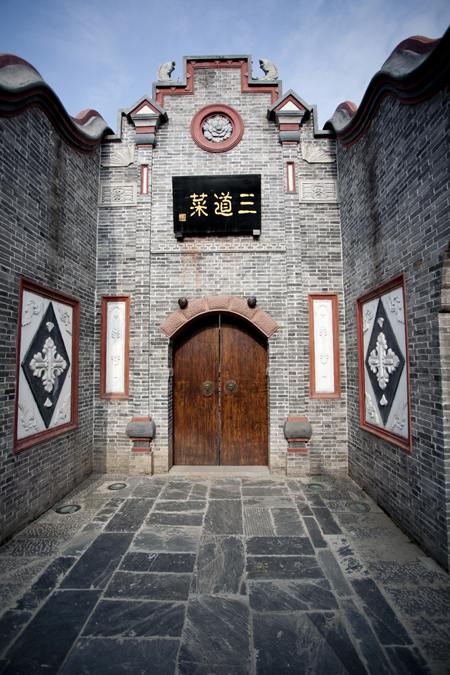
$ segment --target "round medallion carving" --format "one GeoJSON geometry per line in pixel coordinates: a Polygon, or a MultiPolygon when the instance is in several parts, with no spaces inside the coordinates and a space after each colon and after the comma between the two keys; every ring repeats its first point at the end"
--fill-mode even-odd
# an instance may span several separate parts
{"type": "Polygon", "coordinates": [[[213,104],[205,107],[198,111],[192,120],[191,125],[191,134],[196,144],[204,150],[211,152],[225,152],[232,149],[238,144],[242,137],[244,132],[244,126],[243,121],[238,112],[229,106],[221,104],[213,104]]]}
{"type": "Polygon", "coordinates": [[[222,115],[215,115],[208,117],[202,126],[202,130],[205,137],[208,140],[215,143],[220,143],[226,141],[231,135],[233,131],[233,127],[229,118],[222,115]]]}

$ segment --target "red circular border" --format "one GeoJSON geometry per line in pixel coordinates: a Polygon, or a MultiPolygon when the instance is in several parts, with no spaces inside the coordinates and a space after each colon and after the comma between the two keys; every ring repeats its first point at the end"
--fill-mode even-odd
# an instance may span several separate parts
{"type": "Polygon", "coordinates": [[[191,134],[194,141],[200,148],[209,152],[221,153],[230,150],[236,146],[242,138],[244,131],[244,124],[242,119],[238,112],[229,106],[222,104],[213,104],[205,107],[198,111],[191,121],[191,134]],[[207,140],[203,134],[202,127],[206,119],[213,114],[223,114],[231,120],[233,127],[233,131],[230,137],[224,141],[219,143],[215,143],[207,140]]]}

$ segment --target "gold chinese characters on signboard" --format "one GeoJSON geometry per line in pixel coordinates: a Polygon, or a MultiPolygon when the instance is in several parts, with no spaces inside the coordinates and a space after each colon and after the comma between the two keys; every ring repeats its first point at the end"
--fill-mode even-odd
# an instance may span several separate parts
{"type": "Polygon", "coordinates": [[[174,224],[175,234],[178,238],[188,235],[217,234],[259,234],[261,226],[261,175],[234,175],[232,176],[211,176],[173,177],[173,186],[174,224]]]}

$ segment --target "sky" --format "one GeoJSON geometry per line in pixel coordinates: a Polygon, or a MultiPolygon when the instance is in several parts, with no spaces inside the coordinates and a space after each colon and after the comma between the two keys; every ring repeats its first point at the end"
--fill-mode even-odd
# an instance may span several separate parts
{"type": "Polygon", "coordinates": [[[70,115],[75,116],[82,110],[90,108],[97,110],[115,132],[117,125],[117,109],[130,107],[145,94],[151,95],[159,64],[174,60],[177,64],[171,78],[183,78],[183,56],[218,55],[251,55],[253,59],[253,77],[262,77],[258,59],[263,58],[276,63],[284,92],[293,89],[308,105],[318,105],[319,128],[323,126],[341,102],[348,100],[359,105],[370,80],[400,41],[413,35],[440,38],[450,25],[450,0],[283,0],[110,0],[0,0],[0,53],[11,53],[31,63],[55,92],[70,115]]]}

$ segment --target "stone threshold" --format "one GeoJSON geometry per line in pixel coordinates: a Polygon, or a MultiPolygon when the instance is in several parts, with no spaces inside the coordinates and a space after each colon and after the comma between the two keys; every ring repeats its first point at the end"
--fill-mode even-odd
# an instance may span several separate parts
{"type": "Polygon", "coordinates": [[[266,466],[198,466],[178,465],[172,467],[169,471],[170,476],[184,476],[188,477],[209,476],[219,476],[226,477],[230,476],[243,477],[270,477],[270,469],[266,466]]]}

